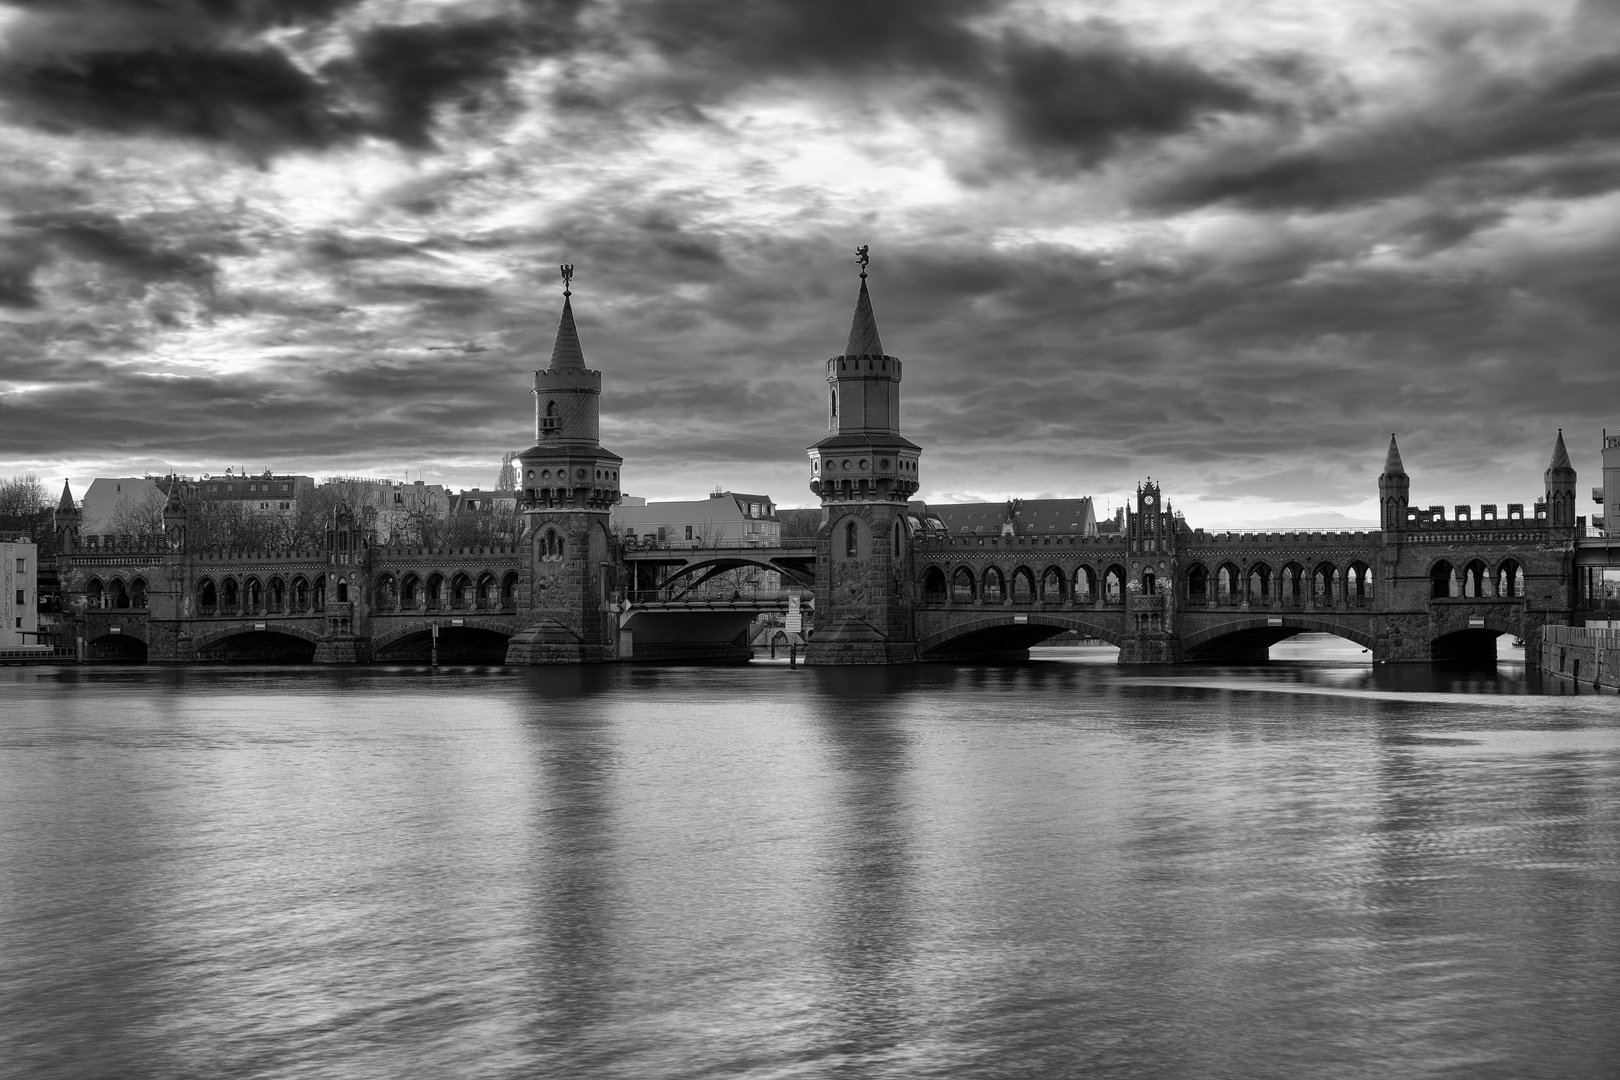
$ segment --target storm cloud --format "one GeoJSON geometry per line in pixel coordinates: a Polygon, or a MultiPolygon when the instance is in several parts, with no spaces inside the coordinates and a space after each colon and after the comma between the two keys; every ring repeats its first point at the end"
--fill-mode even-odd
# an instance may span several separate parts
{"type": "Polygon", "coordinates": [[[560,299],[557,263],[576,264],[575,311],[589,362],[605,371],[604,442],[626,457],[627,490],[652,497],[692,497],[718,484],[806,503],[803,447],[821,435],[822,361],[843,344],[854,294],[853,247],[872,245],[872,293],[886,346],[906,360],[904,424],[924,449],[924,497],[936,499],[1089,494],[1114,500],[1151,473],[1194,524],[1366,520],[1389,431],[1398,431],[1419,502],[1533,501],[1558,426],[1585,474],[1620,384],[1612,285],[1620,258],[1620,27],[1613,4],[1406,4],[1395,14],[1326,3],[1049,4],[1008,0],[757,0],[485,0],[424,4],[351,0],[0,1],[0,469],[72,477],[236,466],[491,483],[501,456],[531,435],[530,373],[548,357],[560,299]]]}

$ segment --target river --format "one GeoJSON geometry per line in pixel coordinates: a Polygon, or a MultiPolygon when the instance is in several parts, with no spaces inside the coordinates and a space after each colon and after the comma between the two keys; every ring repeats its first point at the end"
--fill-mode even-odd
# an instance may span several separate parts
{"type": "Polygon", "coordinates": [[[1620,700],[1541,686],[1511,662],[1490,673],[1371,668],[1359,650],[1328,640],[1290,645],[1268,666],[1120,669],[1107,649],[1040,649],[1029,665],[842,669],[607,666],[581,669],[232,667],[0,668],[0,1074],[29,1078],[860,1077],[1615,1077],[1620,1067],[1620,700]]]}

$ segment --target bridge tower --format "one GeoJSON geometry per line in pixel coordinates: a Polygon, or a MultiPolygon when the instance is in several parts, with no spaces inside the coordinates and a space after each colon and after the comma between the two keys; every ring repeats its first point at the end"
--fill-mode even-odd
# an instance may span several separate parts
{"type": "Polygon", "coordinates": [[[812,468],[810,489],[820,497],[823,513],[816,564],[816,628],[807,650],[807,662],[814,664],[885,664],[913,662],[917,659],[911,597],[911,540],[906,523],[907,503],[919,487],[920,448],[900,434],[901,361],[883,351],[867,286],[867,247],[859,248],[860,286],[845,352],[827,361],[828,436],[808,449],[812,468]]]}
{"type": "Polygon", "coordinates": [[[506,660],[510,664],[601,662],[614,658],[616,626],[608,611],[615,574],[609,530],[609,511],[619,501],[622,458],[600,446],[601,373],[586,367],[571,307],[572,265],[561,267],[565,286],[562,313],[549,366],[534,373],[536,443],[518,456],[524,525],[520,541],[523,551],[520,609],[527,617],[526,626],[510,639],[506,660]]]}
{"type": "Polygon", "coordinates": [[[1410,479],[1404,468],[1395,437],[1392,433],[1384,467],[1378,481],[1380,505],[1380,526],[1386,540],[1398,539],[1398,534],[1406,528],[1410,488],[1410,479]]]}
{"type": "Polygon", "coordinates": [[[62,494],[57,507],[53,514],[53,528],[57,538],[59,551],[66,552],[77,550],[82,524],[82,512],[77,506],[72,496],[69,482],[65,480],[62,494]]]}
{"type": "Polygon", "coordinates": [[[1562,435],[1559,429],[1550,465],[1544,474],[1545,500],[1547,511],[1547,527],[1553,531],[1564,531],[1573,530],[1575,526],[1576,492],[1577,474],[1571,463],[1562,435]]]}
{"type": "Polygon", "coordinates": [[[1126,597],[1127,609],[1126,632],[1121,641],[1120,664],[1174,663],[1184,659],[1176,625],[1175,582],[1179,576],[1177,557],[1178,524],[1162,498],[1161,486],[1150,478],[1137,486],[1135,509],[1126,511],[1126,537],[1130,558],[1126,597]]]}

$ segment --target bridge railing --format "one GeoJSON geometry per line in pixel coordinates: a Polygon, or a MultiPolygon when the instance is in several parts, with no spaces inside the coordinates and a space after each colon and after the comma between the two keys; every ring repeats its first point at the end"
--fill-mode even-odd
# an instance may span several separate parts
{"type": "Polygon", "coordinates": [[[761,539],[739,538],[704,541],[669,538],[662,540],[652,537],[625,537],[620,539],[623,551],[630,553],[641,551],[662,552],[701,553],[719,551],[754,550],[787,551],[796,553],[813,554],[817,551],[816,541],[799,539],[772,542],[761,539]]]}
{"type": "Polygon", "coordinates": [[[707,604],[779,602],[785,604],[791,595],[800,595],[807,607],[813,606],[813,598],[804,590],[748,588],[680,595],[678,589],[631,590],[624,593],[624,598],[632,605],[647,604],[690,603],[697,605],[707,604]]]}

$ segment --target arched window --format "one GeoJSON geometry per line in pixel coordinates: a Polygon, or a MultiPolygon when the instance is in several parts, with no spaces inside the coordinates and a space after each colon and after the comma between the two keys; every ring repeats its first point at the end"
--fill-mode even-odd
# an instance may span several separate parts
{"type": "Polygon", "coordinates": [[[847,522],[845,529],[845,557],[850,558],[858,557],[858,527],[856,522],[852,520],[847,522]]]}
{"type": "Polygon", "coordinates": [[[458,572],[452,579],[450,587],[450,607],[457,609],[467,608],[471,599],[472,589],[472,583],[470,578],[467,574],[458,572]]]}
{"type": "Polygon", "coordinates": [[[131,606],[140,609],[148,607],[147,584],[142,578],[136,578],[131,584],[130,590],[131,606]]]}
{"type": "Polygon", "coordinates": [[[1484,562],[1478,559],[1473,559],[1464,567],[1462,579],[1462,595],[1471,598],[1486,597],[1489,593],[1488,587],[1489,571],[1484,562]]]}
{"type": "Polygon", "coordinates": [[[413,611],[419,609],[421,604],[421,590],[419,578],[413,574],[408,574],[402,579],[399,590],[401,610],[413,611]]]}
{"type": "Polygon", "coordinates": [[[951,598],[954,603],[973,603],[976,594],[975,583],[973,572],[967,567],[958,567],[953,573],[951,581],[951,598]]]}
{"type": "Polygon", "coordinates": [[[256,613],[262,608],[262,588],[259,580],[255,577],[250,577],[244,582],[243,591],[243,608],[245,613],[256,613]]]}
{"type": "Polygon", "coordinates": [[[1090,566],[1081,566],[1075,570],[1073,588],[1075,603],[1091,604],[1096,602],[1097,591],[1096,572],[1090,566]]]}
{"type": "Polygon", "coordinates": [[[1004,578],[1001,571],[995,567],[990,567],[984,572],[982,591],[984,599],[987,603],[1003,603],[1006,595],[1004,578]]]}
{"type": "Polygon", "coordinates": [[[1035,584],[1032,571],[1026,567],[1017,567],[1013,573],[1012,578],[1012,599],[1015,604],[1027,604],[1033,602],[1035,595],[1035,584]]]}
{"type": "Polygon", "coordinates": [[[1057,567],[1053,566],[1048,568],[1043,574],[1040,585],[1040,594],[1043,602],[1058,603],[1063,601],[1067,576],[1057,567]]]}
{"type": "Polygon", "coordinates": [[[1252,604],[1269,604],[1271,597],[1271,569],[1266,563],[1256,563],[1249,566],[1247,578],[1247,601],[1252,604]]]}
{"type": "Polygon", "coordinates": [[[349,587],[346,579],[339,579],[336,588],[336,598],[337,602],[342,603],[348,602],[349,598],[349,587]]]}
{"type": "Polygon", "coordinates": [[[122,609],[130,607],[128,592],[121,579],[115,578],[107,584],[106,593],[109,607],[122,609]]]}
{"type": "Polygon", "coordinates": [[[1230,605],[1238,603],[1240,597],[1241,571],[1231,563],[1223,563],[1218,568],[1216,574],[1216,602],[1221,605],[1230,605]]]}
{"type": "Polygon", "coordinates": [[[210,579],[204,578],[199,583],[197,589],[197,600],[199,608],[201,614],[208,615],[214,614],[218,600],[216,587],[210,579]]]}
{"type": "Polygon", "coordinates": [[[235,614],[238,607],[238,585],[234,578],[227,578],[223,580],[220,595],[222,613],[235,614]]]}
{"type": "Polygon", "coordinates": [[[1313,571],[1312,580],[1312,588],[1313,604],[1327,606],[1333,603],[1335,591],[1334,586],[1334,580],[1337,574],[1337,568],[1332,563],[1322,563],[1313,571]]]}
{"type": "Polygon", "coordinates": [[[1154,595],[1156,591],[1156,575],[1151,571],[1147,571],[1142,574],[1141,583],[1142,594],[1149,596],[1154,595]]]}
{"type": "Polygon", "coordinates": [[[1188,602],[1195,605],[1206,605],[1209,599],[1208,594],[1208,571],[1202,564],[1195,564],[1189,568],[1187,575],[1187,594],[1188,602]]]}
{"type": "Polygon", "coordinates": [[[946,581],[943,571],[938,567],[930,567],[924,577],[924,600],[928,603],[944,603],[946,596],[946,581]]]}
{"type": "Polygon", "coordinates": [[[1497,595],[1501,597],[1518,597],[1524,595],[1524,577],[1522,568],[1515,559],[1509,558],[1500,565],[1496,574],[1497,595]]]}
{"type": "Polygon", "coordinates": [[[1431,598],[1447,598],[1453,595],[1452,587],[1453,567],[1448,561],[1440,560],[1430,570],[1431,592],[1431,598]]]}
{"type": "Polygon", "coordinates": [[[292,605],[293,611],[301,613],[310,610],[310,593],[309,582],[302,576],[298,576],[293,579],[292,588],[292,605]]]}
{"type": "Polygon", "coordinates": [[[1349,567],[1346,582],[1346,602],[1353,606],[1360,607],[1366,606],[1371,602],[1372,586],[1370,570],[1366,564],[1357,561],[1349,567]]]}
{"type": "Polygon", "coordinates": [[[374,583],[373,601],[377,609],[383,611],[396,610],[398,599],[395,579],[392,574],[385,573],[378,576],[374,583]]]}
{"type": "Polygon", "coordinates": [[[515,572],[510,572],[502,579],[501,592],[501,603],[503,608],[516,608],[519,577],[515,572]]]}
{"type": "Polygon", "coordinates": [[[283,579],[274,576],[268,583],[267,593],[269,610],[276,613],[281,613],[285,608],[286,587],[283,579]]]}
{"type": "Polygon", "coordinates": [[[425,587],[427,610],[437,610],[444,606],[445,577],[435,572],[426,580],[425,587]]]}
{"type": "Polygon", "coordinates": [[[318,575],[314,582],[313,589],[313,609],[318,612],[324,612],[326,605],[327,583],[324,575],[318,575]]]}
{"type": "Polygon", "coordinates": [[[1104,599],[1106,604],[1122,604],[1124,600],[1124,568],[1116,564],[1109,567],[1104,576],[1104,599]]]}
{"type": "Polygon", "coordinates": [[[903,527],[901,521],[896,521],[893,530],[893,556],[898,559],[902,554],[902,541],[903,527]]]}
{"type": "Polygon", "coordinates": [[[829,388],[830,402],[830,418],[836,422],[838,415],[838,397],[836,388],[829,388]]]}
{"type": "Polygon", "coordinates": [[[1304,575],[1304,568],[1296,562],[1289,562],[1282,568],[1282,579],[1280,583],[1280,599],[1286,604],[1298,604],[1302,602],[1303,598],[1302,580],[1304,575]]]}
{"type": "Polygon", "coordinates": [[[558,426],[558,411],[556,402],[552,400],[546,403],[544,414],[541,420],[541,432],[554,432],[558,426]]]}

